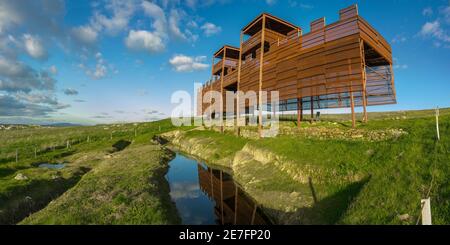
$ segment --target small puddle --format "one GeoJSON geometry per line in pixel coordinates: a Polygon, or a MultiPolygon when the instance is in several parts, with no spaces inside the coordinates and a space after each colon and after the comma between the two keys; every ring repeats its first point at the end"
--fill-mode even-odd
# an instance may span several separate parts
{"type": "Polygon", "coordinates": [[[209,167],[204,164],[177,153],[175,158],[171,161],[169,171],[166,176],[170,186],[170,194],[172,199],[175,203],[183,224],[197,225],[220,224],[270,224],[270,222],[253,200],[247,196],[233,180],[232,176],[221,170],[209,167]]]}
{"type": "Polygon", "coordinates": [[[47,163],[42,163],[37,166],[40,168],[56,169],[61,169],[65,167],[66,164],[64,163],[53,164],[47,163]]]}

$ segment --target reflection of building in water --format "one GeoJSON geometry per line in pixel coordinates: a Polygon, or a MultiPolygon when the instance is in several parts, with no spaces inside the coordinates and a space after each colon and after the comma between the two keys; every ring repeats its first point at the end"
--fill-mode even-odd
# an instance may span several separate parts
{"type": "Polygon", "coordinates": [[[216,203],[215,208],[215,216],[216,214],[218,224],[268,224],[270,223],[266,217],[262,213],[256,203],[247,196],[243,192],[234,182],[230,175],[227,174],[220,170],[215,170],[198,165],[198,172],[200,188],[203,192],[207,194],[209,198],[213,199],[216,203]]]}

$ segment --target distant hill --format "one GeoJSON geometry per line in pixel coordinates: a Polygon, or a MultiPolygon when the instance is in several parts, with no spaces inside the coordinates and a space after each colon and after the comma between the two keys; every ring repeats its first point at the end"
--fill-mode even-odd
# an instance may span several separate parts
{"type": "Polygon", "coordinates": [[[57,127],[70,127],[79,126],[83,126],[82,124],[68,123],[60,122],[62,123],[56,123],[46,124],[42,124],[42,126],[57,127]]]}

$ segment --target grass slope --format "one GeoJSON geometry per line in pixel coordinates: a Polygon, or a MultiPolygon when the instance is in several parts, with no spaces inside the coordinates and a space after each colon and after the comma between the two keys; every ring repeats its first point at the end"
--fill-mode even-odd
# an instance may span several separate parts
{"type": "Polygon", "coordinates": [[[130,148],[116,154],[112,154],[112,158],[101,161],[98,166],[84,176],[74,187],[52,202],[45,208],[23,220],[20,224],[176,224],[180,222],[175,206],[171,201],[169,194],[169,187],[164,178],[168,166],[167,161],[172,156],[157,145],[145,145],[130,148]]]}
{"type": "Polygon", "coordinates": [[[448,178],[450,158],[449,150],[450,146],[450,109],[441,110],[440,125],[441,140],[437,141],[434,115],[432,111],[424,111],[389,113],[384,117],[378,112],[375,119],[366,124],[359,123],[356,130],[351,129],[348,121],[336,124],[324,122],[313,124],[303,123],[301,132],[297,133],[295,122],[283,122],[283,127],[290,127],[290,133],[273,138],[255,139],[237,138],[230,133],[222,134],[211,131],[190,131],[172,141],[180,147],[213,163],[233,168],[235,177],[250,194],[254,196],[279,223],[326,224],[416,224],[420,213],[420,200],[430,193],[432,206],[433,222],[437,224],[450,224],[450,184],[448,178]],[[339,130],[350,135],[357,131],[357,137],[333,137],[339,130]],[[319,128],[323,134],[304,134],[312,128],[319,128]],[[377,132],[386,138],[372,137],[372,132],[377,132]],[[387,137],[391,132],[407,132],[391,137],[387,137]]]}

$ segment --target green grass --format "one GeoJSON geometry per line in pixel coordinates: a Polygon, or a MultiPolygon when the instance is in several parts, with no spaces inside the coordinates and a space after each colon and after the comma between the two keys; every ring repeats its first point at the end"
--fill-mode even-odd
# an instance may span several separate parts
{"type": "Polygon", "coordinates": [[[157,122],[149,123],[106,125],[83,127],[51,128],[33,127],[14,130],[2,130],[0,136],[1,153],[0,158],[0,224],[15,224],[30,214],[45,207],[51,201],[57,198],[70,188],[74,187],[83,177],[86,173],[96,168],[105,158],[109,153],[114,151],[112,145],[123,140],[132,142],[132,146],[149,145],[152,137],[157,134],[169,131],[174,129],[169,119],[157,122]],[[57,170],[38,168],[38,164],[44,162],[54,163],[68,161],[65,168],[57,170]],[[60,142],[60,147],[40,151],[35,158],[33,145],[39,145],[41,150],[53,145],[59,145],[55,142],[60,142]],[[14,151],[19,148],[19,161],[15,162],[15,157],[10,157],[8,152],[14,151]],[[13,178],[19,173],[26,176],[28,180],[17,180],[13,178]],[[70,147],[66,149],[66,142],[69,138],[73,142],[70,147]],[[114,131],[112,139],[110,134],[114,131]],[[89,136],[89,143],[86,137],[89,136]],[[84,139],[78,141],[75,139],[84,139]]]}
{"type": "Polygon", "coordinates": [[[71,189],[59,198],[52,202],[44,209],[30,216],[21,222],[21,224],[176,224],[180,222],[175,206],[171,201],[169,194],[169,186],[164,176],[167,170],[167,162],[171,155],[164,151],[157,145],[144,145],[130,148],[116,154],[113,158],[101,161],[98,166],[88,173],[71,189]]]}
{"type": "MultiPolygon", "coordinates": [[[[282,222],[287,220],[291,223],[314,224],[415,224],[420,215],[420,200],[427,197],[430,190],[433,224],[450,224],[450,186],[448,175],[450,171],[450,138],[450,109],[442,109],[440,115],[440,130],[441,140],[437,141],[436,134],[434,110],[380,113],[369,113],[370,121],[366,124],[359,122],[356,130],[351,129],[351,121],[324,121],[312,124],[302,122],[302,130],[296,133],[296,122],[282,122],[282,127],[290,128],[290,134],[255,140],[238,138],[232,135],[209,131],[193,131],[183,136],[185,143],[193,139],[208,138],[208,141],[196,141],[206,149],[214,142],[215,153],[202,157],[214,163],[221,162],[222,157],[239,154],[244,147],[255,158],[269,159],[269,164],[250,160],[234,169],[236,179],[263,203],[268,211],[282,222]],[[313,127],[330,131],[357,132],[365,137],[355,139],[351,137],[335,139],[326,136],[308,135],[313,127]],[[289,205],[289,194],[296,192],[302,196],[295,210],[284,210],[278,203],[285,202],[289,205]],[[387,137],[375,140],[366,136],[376,132],[383,134],[391,129],[406,133],[393,137],[387,137]],[[407,214],[411,217],[407,220],[398,219],[401,214],[407,214]],[[312,201],[313,191],[316,201],[312,201]],[[276,195],[285,197],[275,198],[276,195]]],[[[232,158],[228,165],[233,165],[232,158]]]]}

